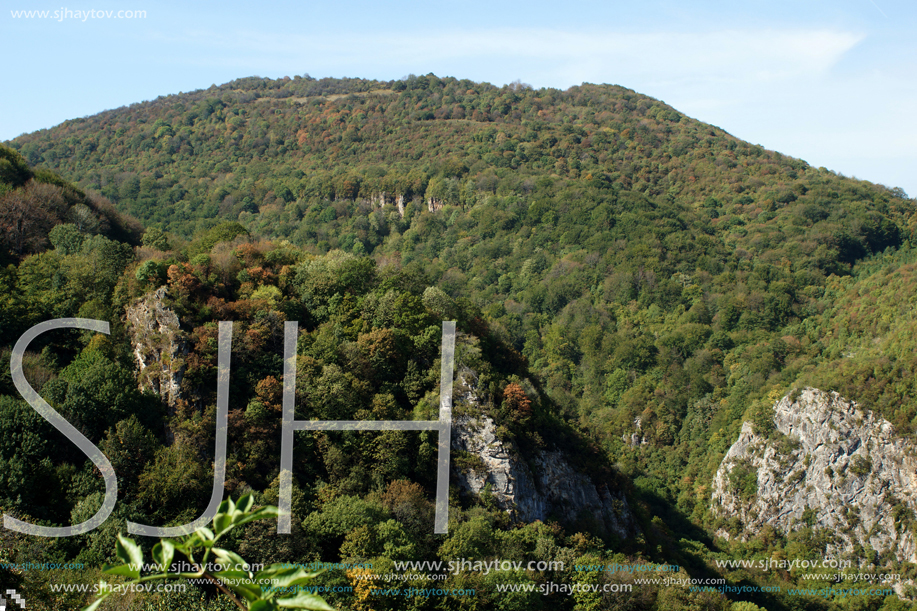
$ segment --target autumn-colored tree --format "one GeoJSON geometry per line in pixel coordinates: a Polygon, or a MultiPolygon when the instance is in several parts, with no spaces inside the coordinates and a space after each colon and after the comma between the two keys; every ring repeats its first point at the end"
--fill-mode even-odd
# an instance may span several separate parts
{"type": "Polygon", "coordinates": [[[418,535],[426,535],[430,533],[433,517],[434,507],[423,488],[415,482],[407,480],[397,480],[391,482],[382,496],[383,505],[408,531],[418,535]]]}
{"type": "Polygon", "coordinates": [[[0,197],[0,239],[6,247],[18,256],[39,251],[47,244],[47,235],[59,217],[53,213],[54,205],[47,206],[41,200],[39,191],[45,191],[45,189],[24,188],[15,190],[0,197]]]}
{"type": "Polygon", "coordinates": [[[516,383],[512,382],[505,387],[503,392],[504,402],[504,406],[511,415],[514,420],[518,422],[525,422],[531,417],[532,413],[531,401],[526,395],[521,386],[516,383]]]}
{"type": "Polygon", "coordinates": [[[176,295],[187,296],[189,295],[200,287],[200,282],[198,278],[194,276],[192,268],[188,264],[181,263],[170,265],[167,271],[168,280],[170,288],[173,289],[176,295]]]}

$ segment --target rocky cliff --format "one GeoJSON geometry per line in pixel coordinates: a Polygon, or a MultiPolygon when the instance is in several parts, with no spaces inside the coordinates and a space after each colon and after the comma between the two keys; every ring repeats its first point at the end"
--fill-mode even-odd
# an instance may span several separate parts
{"type": "MultiPolygon", "coordinates": [[[[452,448],[456,450],[467,452],[480,461],[479,467],[458,472],[458,480],[463,489],[475,495],[481,495],[488,488],[494,502],[518,521],[529,522],[556,517],[567,523],[579,521],[592,522],[600,529],[623,538],[633,536],[637,531],[636,523],[625,496],[621,490],[613,490],[607,485],[598,485],[588,476],[575,470],[561,451],[540,451],[527,463],[511,443],[505,443],[496,437],[494,419],[482,413],[475,416],[464,415],[456,416],[453,421],[452,448]]],[[[480,405],[474,373],[466,369],[460,373],[455,385],[456,400],[480,405]]]]}
{"type": "Polygon", "coordinates": [[[739,437],[726,454],[713,480],[712,510],[719,516],[739,519],[738,533],[733,523],[732,535],[721,529],[718,535],[748,537],[768,524],[785,533],[808,525],[828,530],[833,540],[825,551],[829,555],[853,554],[862,561],[891,560],[917,562],[917,545],[912,531],[917,501],[917,448],[909,441],[896,436],[891,424],[834,393],[808,388],[788,394],[774,405],[775,430],[766,437],[755,431],[751,423],[744,423],[739,437]]]}
{"type": "Polygon", "coordinates": [[[126,308],[126,316],[131,335],[131,340],[139,371],[138,378],[141,390],[150,389],[157,393],[168,407],[172,411],[181,397],[180,385],[185,371],[185,358],[188,353],[187,341],[179,326],[178,316],[164,305],[167,294],[167,287],[161,287],[126,308]]]}

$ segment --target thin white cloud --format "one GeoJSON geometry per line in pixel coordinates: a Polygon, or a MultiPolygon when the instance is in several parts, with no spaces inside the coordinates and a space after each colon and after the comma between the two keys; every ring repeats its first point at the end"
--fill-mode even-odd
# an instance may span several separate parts
{"type": "Polygon", "coordinates": [[[641,81],[695,79],[719,81],[770,81],[826,71],[864,38],[864,34],[828,29],[756,30],[730,30],[700,33],[668,32],[642,33],[570,31],[546,29],[501,28],[495,29],[441,31],[437,33],[415,36],[395,36],[387,34],[344,34],[288,35],[247,31],[224,33],[201,31],[190,32],[178,37],[203,50],[192,62],[244,65],[276,70],[307,65],[340,72],[364,73],[371,68],[412,65],[422,72],[459,61],[500,63],[541,62],[540,72],[562,76],[566,83],[574,75],[588,81],[613,81],[625,84],[628,78],[638,74],[641,81]]]}

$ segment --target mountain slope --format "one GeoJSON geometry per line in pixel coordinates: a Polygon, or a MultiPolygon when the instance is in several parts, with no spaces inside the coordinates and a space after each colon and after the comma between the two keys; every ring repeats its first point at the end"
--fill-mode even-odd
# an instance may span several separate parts
{"type": "MultiPolygon", "coordinates": [[[[542,427],[572,426],[595,445],[567,448],[598,473],[612,460],[632,480],[646,557],[687,566],[693,575],[714,570],[716,516],[710,512],[710,493],[716,470],[745,420],[760,422],[774,401],[796,385],[835,389],[893,423],[899,435],[910,435],[917,418],[917,397],[909,391],[915,343],[902,296],[911,286],[916,204],[902,192],[840,176],[747,143],[622,87],[586,85],[563,91],[489,85],[427,76],[392,82],[253,78],[103,113],[15,139],[14,145],[31,163],[41,163],[154,225],[129,266],[111,298],[115,308],[164,283],[180,292],[177,309],[198,343],[197,378],[212,365],[213,320],[236,319],[254,328],[250,387],[277,368],[265,348],[283,317],[300,320],[309,335],[302,348],[310,359],[310,392],[322,397],[342,377],[349,410],[399,414],[419,402],[426,380],[422,371],[406,371],[399,391],[370,358],[392,341],[399,356],[418,340],[417,311],[445,318],[458,313],[481,344],[468,347],[495,371],[488,390],[497,406],[511,381],[541,400],[542,427]],[[409,330],[390,338],[376,332],[403,324],[409,330]],[[511,375],[531,375],[531,389],[511,375]],[[259,319],[257,307],[278,313],[259,319]]],[[[323,441],[310,450],[325,466],[304,466],[304,479],[329,476],[334,489],[309,499],[335,514],[367,486],[405,468],[395,451],[377,466],[380,447],[323,441]]],[[[238,426],[253,448],[239,453],[233,485],[270,486],[264,407],[275,401],[267,384],[238,426]]],[[[787,541],[755,541],[729,547],[730,554],[783,553],[787,541]]],[[[533,448],[564,439],[539,439],[544,431],[519,423],[505,430],[533,448]]],[[[322,553],[344,553],[338,532],[322,534],[322,553]]],[[[770,598],[766,608],[795,608],[796,601],[770,598]]],[[[475,553],[484,554],[499,536],[493,529],[475,553]]],[[[182,457],[162,454],[161,474],[182,457]]],[[[41,255],[24,260],[25,271],[40,269],[41,255]]],[[[492,527],[469,517],[478,533],[492,527]]],[[[178,503],[161,511],[174,518],[178,503]]]]}
{"type": "MultiPolygon", "coordinates": [[[[852,272],[857,261],[901,244],[914,236],[914,204],[902,192],[843,177],[743,142],[652,99],[617,86],[584,85],[564,91],[484,84],[428,75],[390,83],[352,79],[241,79],[218,87],[137,104],[20,137],[13,143],[27,157],[114,198],[120,207],[181,236],[215,225],[222,217],[242,222],[254,235],[288,239],[317,254],[335,247],[397,266],[416,266],[450,296],[475,301],[500,335],[527,358],[568,420],[596,435],[613,452],[628,461],[635,453],[619,442],[640,418],[640,437],[691,466],[645,468],[671,501],[680,494],[673,482],[713,471],[699,442],[735,425],[750,404],[791,383],[822,354],[823,343],[804,321],[834,304],[824,299],[827,276],[852,272]]],[[[908,407],[893,421],[907,423],[917,412],[908,407]]],[[[638,461],[659,461],[640,451],[638,461]]]]}
{"type": "MultiPolygon", "coordinates": [[[[295,223],[298,219],[283,217],[294,200],[344,200],[369,197],[380,192],[438,200],[454,205],[469,204],[485,192],[531,194],[537,177],[547,175],[580,185],[617,186],[653,197],[662,196],[693,208],[705,207],[716,222],[739,225],[792,205],[806,219],[818,222],[837,199],[883,200],[895,214],[902,193],[814,171],[804,163],[743,142],[717,128],[692,120],[660,102],[621,87],[586,85],[563,91],[512,86],[502,87],[429,75],[390,83],[363,80],[241,79],[209,90],[170,96],[62,124],[56,128],[18,137],[13,143],[31,163],[54,168],[88,188],[99,190],[145,221],[176,223],[175,232],[188,233],[189,221],[257,212],[295,223]]],[[[284,228],[265,224],[281,234],[284,228]]]]}
{"type": "MultiPolygon", "coordinates": [[[[120,241],[138,243],[142,228],[135,220],[117,213],[111,203],[98,195],[88,194],[45,168],[33,170],[19,152],[0,144],[0,238],[2,247],[18,257],[43,250],[49,246],[47,238],[50,231],[57,224],[72,223],[82,231],[103,234],[120,241]]],[[[8,254],[0,250],[0,255],[8,254]]]]}

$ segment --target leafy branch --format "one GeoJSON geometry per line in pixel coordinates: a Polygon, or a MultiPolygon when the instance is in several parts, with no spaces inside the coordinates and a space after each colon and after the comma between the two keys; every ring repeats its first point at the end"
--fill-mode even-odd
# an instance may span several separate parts
{"type": "Polygon", "coordinates": [[[322,598],[298,587],[310,582],[318,573],[281,564],[273,564],[256,573],[249,570],[250,565],[235,552],[218,547],[217,542],[233,528],[255,520],[277,518],[278,510],[273,505],[253,509],[254,499],[250,494],[244,496],[235,504],[230,498],[222,502],[212,522],[213,528],[202,527],[190,534],[176,539],[162,539],[153,547],[151,568],[159,569],[151,574],[140,575],[145,568],[143,552],[134,540],[119,534],[115,552],[121,564],[103,566],[103,573],[129,578],[127,582],[116,586],[101,579],[98,597],[81,611],[96,611],[105,599],[121,587],[159,580],[190,579],[207,579],[230,598],[239,609],[251,611],[277,611],[281,608],[334,611],[322,598]],[[173,571],[173,562],[177,554],[184,556],[193,571],[173,571]],[[208,570],[212,563],[222,569],[218,571],[208,570]]]}

